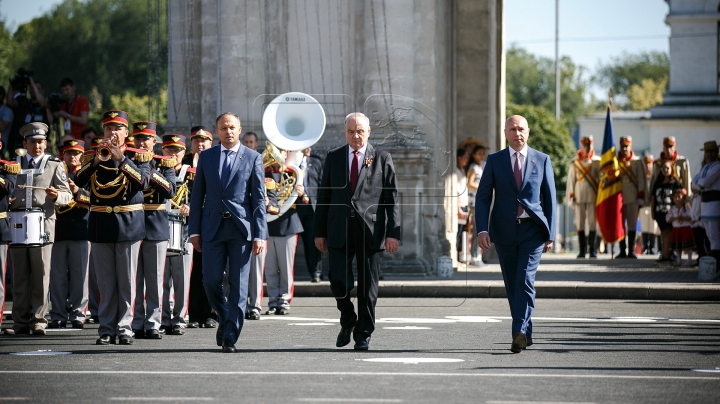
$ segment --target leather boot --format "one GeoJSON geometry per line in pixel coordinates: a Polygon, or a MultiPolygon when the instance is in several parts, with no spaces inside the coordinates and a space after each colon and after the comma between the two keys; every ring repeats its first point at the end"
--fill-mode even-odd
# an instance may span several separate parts
{"type": "Polygon", "coordinates": [[[596,237],[596,232],[594,231],[590,231],[588,235],[587,243],[589,252],[589,258],[597,258],[596,237]]]}
{"type": "Polygon", "coordinates": [[[576,258],[583,259],[584,259],[586,254],[586,241],[585,232],[583,231],[578,231],[579,253],[576,258]]]}
{"type": "Polygon", "coordinates": [[[623,258],[627,258],[627,249],[626,238],[624,238],[619,242],[620,248],[620,253],[614,258],[618,259],[623,258]]]}
{"type": "Polygon", "coordinates": [[[627,257],[633,259],[637,259],[637,257],[635,254],[635,249],[636,231],[631,231],[633,232],[628,232],[627,243],[626,241],[628,248],[628,252],[627,257]]]}

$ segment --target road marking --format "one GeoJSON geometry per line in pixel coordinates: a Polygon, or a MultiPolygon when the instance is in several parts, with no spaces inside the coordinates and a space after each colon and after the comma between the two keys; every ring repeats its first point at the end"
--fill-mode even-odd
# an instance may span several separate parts
{"type": "Polygon", "coordinates": [[[476,323],[489,323],[502,322],[502,319],[496,317],[478,316],[446,316],[446,318],[456,320],[459,322],[476,323]]]}
{"type": "Polygon", "coordinates": [[[717,367],[713,368],[704,368],[692,369],[692,371],[700,372],[713,373],[720,373],[720,367],[717,367]]]}
{"type": "Polygon", "coordinates": [[[404,401],[400,399],[379,399],[347,398],[297,398],[296,401],[303,402],[344,402],[371,403],[400,403],[404,401]]]}
{"type": "Polygon", "coordinates": [[[311,326],[330,326],[334,325],[334,324],[327,322],[310,322],[308,323],[289,323],[288,325],[302,326],[306,326],[310,325],[311,326]]]}
{"type": "Polygon", "coordinates": [[[212,397],[148,397],[131,397],[111,397],[107,399],[110,401],[213,401],[216,399],[212,397]]]}
{"type": "Polygon", "coordinates": [[[431,327],[427,327],[409,326],[404,326],[402,327],[382,327],[383,329],[392,330],[428,330],[432,329],[431,327]]]}
{"type": "Polygon", "coordinates": [[[648,380],[697,380],[720,381],[720,376],[671,376],[592,374],[549,374],[527,373],[454,373],[432,372],[327,372],[275,371],[142,371],[102,370],[77,370],[73,371],[45,370],[0,370],[0,374],[15,375],[36,375],[51,374],[74,375],[154,375],[158,376],[167,375],[205,375],[228,376],[271,376],[275,375],[296,376],[368,376],[372,377],[381,376],[424,377],[442,377],[495,378],[522,377],[535,378],[600,379],[625,379],[648,380]]]}
{"type": "Polygon", "coordinates": [[[0,402],[5,401],[30,401],[31,399],[31,397],[0,397],[0,402]]]}
{"type": "Polygon", "coordinates": [[[549,401],[486,401],[487,404],[596,404],[593,402],[571,402],[549,401]]]}
{"type": "Polygon", "coordinates": [[[67,328],[52,329],[46,328],[45,331],[48,332],[70,332],[83,331],[83,329],[67,328]]]}
{"type": "MultiPolygon", "coordinates": [[[[603,318],[581,317],[532,317],[536,321],[577,322],[608,323],[623,323],[659,325],[671,322],[676,323],[706,323],[719,324],[720,320],[708,319],[691,319],[652,317],[634,316],[629,316],[627,317],[613,317],[603,318]]],[[[442,324],[465,323],[495,323],[513,319],[508,316],[446,316],[443,318],[378,318],[375,323],[412,324],[442,324]]],[[[335,318],[312,318],[281,316],[262,316],[261,320],[272,321],[294,321],[293,325],[300,325],[300,322],[309,322],[305,325],[321,325],[317,323],[324,323],[335,324],[339,323],[339,319],[335,318]]]]}
{"type": "Polygon", "coordinates": [[[458,321],[453,319],[427,318],[382,318],[376,320],[376,323],[414,323],[419,324],[448,323],[455,323],[458,321]]]}
{"type": "Polygon", "coordinates": [[[423,363],[448,363],[465,362],[461,359],[447,358],[370,358],[368,359],[357,359],[355,360],[369,362],[392,363],[416,364],[423,363]]]}
{"type": "Polygon", "coordinates": [[[15,352],[11,352],[10,355],[27,356],[41,356],[64,355],[68,355],[72,354],[72,352],[66,351],[58,351],[44,350],[40,350],[38,351],[15,352]]]}

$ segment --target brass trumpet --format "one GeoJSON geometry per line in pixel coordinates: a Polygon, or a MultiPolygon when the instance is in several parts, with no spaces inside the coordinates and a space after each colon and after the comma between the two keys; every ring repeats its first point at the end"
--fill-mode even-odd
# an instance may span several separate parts
{"type": "Polygon", "coordinates": [[[106,141],[97,148],[97,155],[100,161],[107,161],[112,158],[112,154],[108,145],[109,144],[116,147],[119,147],[117,136],[113,136],[106,141]]]}

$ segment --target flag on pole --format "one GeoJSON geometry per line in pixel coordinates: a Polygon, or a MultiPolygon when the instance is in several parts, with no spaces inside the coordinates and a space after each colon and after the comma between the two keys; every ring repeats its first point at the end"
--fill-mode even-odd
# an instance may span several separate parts
{"type": "Polygon", "coordinates": [[[608,104],[605,126],[601,159],[601,163],[599,185],[596,202],[596,218],[603,238],[606,243],[613,243],[619,241],[625,237],[622,214],[622,185],[614,140],[611,114],[612,96],[608,104]]]}

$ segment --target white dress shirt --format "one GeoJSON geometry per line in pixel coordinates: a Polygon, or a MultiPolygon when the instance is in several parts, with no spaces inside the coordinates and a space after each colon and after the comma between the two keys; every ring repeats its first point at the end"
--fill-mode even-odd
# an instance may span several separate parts
{"type": "MultiPolygon", "coordinates": [[[[367,145],[366,143],[363,147],[358,150],[358,172],[359,174],[362,169],[364,160],[365,153],[366,154],[367,145]]],[[[348,161],[349,173],[353,172],[352,171],[352,163],[354,156],[354,150],[353,148],[349,146],[349,157],[348,161]]]]}
{"type": "Polygon", "coordinates": [[[26,166],[29,167],[30,163],[30,161],[34,161],[34,167],[35,169],[39,169],[40,168],[39,165],[42,159],[43,155],[43,154],[40,155],[36,157],[33,157],[28,154],[24,157],[26,157],[26,166]]]}

